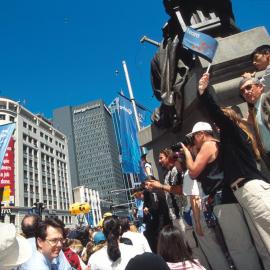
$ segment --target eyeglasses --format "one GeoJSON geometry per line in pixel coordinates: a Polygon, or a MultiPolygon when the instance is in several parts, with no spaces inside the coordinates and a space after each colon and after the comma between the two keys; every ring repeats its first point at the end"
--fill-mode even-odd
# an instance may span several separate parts
{"type": "Polygon", "coordinates": [[[64,243],[65,239],[63,238],[55,238],[53,239],[45,239],[51,246],[55,246],[60,242],[62,245],[64,243]]]}
{"type": "Polygon", "coordinates": [[[254,84],[249,84],[241,88],[240,89],[241,93],[244,93],[245,89],[246,91],[250,91],[252,88],[254,84]]]}

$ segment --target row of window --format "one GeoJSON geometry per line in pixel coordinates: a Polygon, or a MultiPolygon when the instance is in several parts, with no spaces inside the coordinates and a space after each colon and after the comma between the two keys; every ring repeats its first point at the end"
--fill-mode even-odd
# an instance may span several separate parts
{"type": "Polygon", "coordinates": [[[15,117],[9,115],[9,116],[5,114],[0,114],[0,120],[7,120],[7,117],[9,117],[9,121],[12,122],[13,122],[15,121],[15,117]]]}
{"type": "MultiPolygon", "coordinates": [[[[23,121],[23,127],[29,129],[27,130],[31,131],[36,134],[37,133],[37,129],[31,125],[26,123],[27,122],[23,121]]],[[[40,131],[40,137],[45,139],[47,141],[51,143],[53,142],[53,138],[44,133],[45,132],[40,131]]],[[[65,148],[64,144],[60,143],[59,141],[55,140],[55,145],[60,147],[61,149],[65,149],[65,148]]],[[[0,121],[1,119],[1,114],[0,116],[0,121]]]]}

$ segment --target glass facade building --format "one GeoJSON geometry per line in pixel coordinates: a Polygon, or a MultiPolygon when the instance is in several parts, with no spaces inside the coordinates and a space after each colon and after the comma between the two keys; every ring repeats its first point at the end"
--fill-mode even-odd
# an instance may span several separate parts
{"type": "Polygon", "coordinates": [[[68,137],[68,142],[71,173],[72,188],[83,185],[91,189],[99,191],[101,201],[108,202],[112,205],[119,204],[127,202],[126,194],[119,194],[111,193],[111,191],[122,189],[124,188],[123,178],[119,160],[119,155],[112,121],[112,117],[110,112],[102,100],[97,100],[81,105],[72,107],[68,106],[54,110],[53,119],[53,124],[68,137]]]}

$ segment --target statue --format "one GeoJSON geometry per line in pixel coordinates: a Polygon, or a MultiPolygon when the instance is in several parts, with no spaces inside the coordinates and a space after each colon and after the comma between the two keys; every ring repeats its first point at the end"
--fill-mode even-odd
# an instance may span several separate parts
{"type": "Polygon", "coordinates": [[[163,39],[158,51],[151,62],[151,81],[154,94],[161,103],[160,107],[156,109],[152,116],[152,120],[158,127],[169,128],[171,127],[177,131],[181,126],[184,101],[183,89],[189,78],[189,73],[194,64],[194,58],[191,52],[184,49],[182,45],[182,38],[187,27],[190,26],[195,29],[209,34],[214,37],[224,37],[241,32],[236,26],[234,22],[234,17],[230,0],[163,0],[163,4],[166,12],[170,18],[163,28],[163,39]]]}

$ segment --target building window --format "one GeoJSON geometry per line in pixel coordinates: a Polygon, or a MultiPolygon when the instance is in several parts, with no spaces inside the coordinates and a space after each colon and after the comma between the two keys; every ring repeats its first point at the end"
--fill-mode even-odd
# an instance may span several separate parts
{"type": "Polygon", "coordinates": [[[13,116],[9,116],[9,118],[10,122],[14,122],[15,118],[13,116]]]}
{"type": "Polygon", "coordinates": [[[6,115],[2,114],[0,114],[0,120],[5,120],[6,119],[6,115]]]}
{"type": "Polygon", "coordinates": [[[24,200],[24,206],[28,206],[28,198],[25,197],[24,200]]]}

